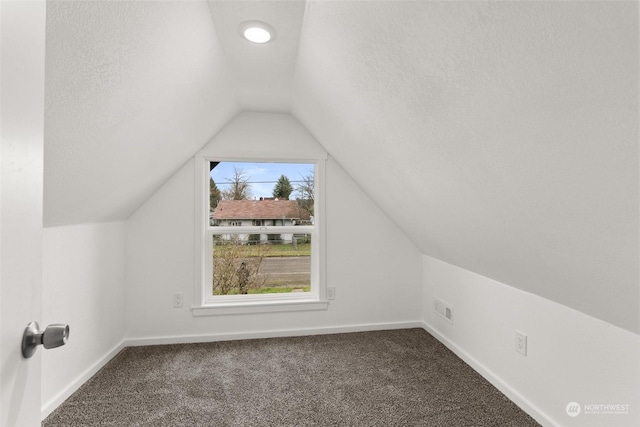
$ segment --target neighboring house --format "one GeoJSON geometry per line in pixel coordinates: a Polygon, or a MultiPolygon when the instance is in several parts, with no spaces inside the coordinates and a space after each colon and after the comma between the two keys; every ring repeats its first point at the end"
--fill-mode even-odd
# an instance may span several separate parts
{"type": "MultiPolygon", "coordinates": [[[[276,198],[274,199],[246,200],[221,200],[210,217],[212,226],[237,226],[241,227],[258,226],[284,226],[307,225],[311,223],[310,211],[300,206],[296,200],[280,200],[276,198]]],[[[259,241],[275,240],[291,242],[294,235],[290,234],[260,234],[259,241]]],[[[250,234],[239,236],[243,240],[250,240],[250,234]]]]}

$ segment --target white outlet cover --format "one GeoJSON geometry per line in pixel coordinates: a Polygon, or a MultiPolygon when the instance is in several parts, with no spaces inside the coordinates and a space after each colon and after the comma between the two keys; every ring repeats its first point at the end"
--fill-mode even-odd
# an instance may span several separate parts
{"type": "Polygon", "coordinates": [[[183,306],[183,294],[181,293],[174,293],[173,296],[173,307],[176,308],[182,308],[183,306]]]}
{"type": "Polygon", "coordinates": [[[521,332],[517,331],[515,331],[515,350],[524,356],[528,355],[527,354],[527,335],[521,332]]]}

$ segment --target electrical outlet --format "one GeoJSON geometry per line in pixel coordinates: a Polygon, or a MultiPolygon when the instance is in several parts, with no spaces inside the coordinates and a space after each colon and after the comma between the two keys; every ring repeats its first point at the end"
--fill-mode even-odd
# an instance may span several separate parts
{"type": "Polygon", "coordinates": [[[327,299],[330,300],[334,300],[335,298],[335,287],[327,287],[327,299]]]}
{"type": "Polygon", "coordinates": [[[515,350],[524,356],[528,355],[527,354],[527,335],[524,334],[518,331],[515,331],[515,350]]]}
{"type": "Polygon", "coordinates": [[[173,307],[176,308],[182,308],[183,306],[183,293],[174,293],[173,296],[173,307]]]}

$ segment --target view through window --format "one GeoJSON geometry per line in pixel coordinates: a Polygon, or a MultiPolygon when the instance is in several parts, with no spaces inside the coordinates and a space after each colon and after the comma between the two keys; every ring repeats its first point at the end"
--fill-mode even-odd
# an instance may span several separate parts
{"type": "Polygon", "coordinates": [[[208,281],[211,285],[209,293],[212,297],[257,294],[300,294],[307,295],[313,290],[314,282],[312,271],[312,243],[315,234],[314,203],[315,168],[313,163],[210,162],[209,185],[209,210],[208,227],[210,239],[210,264],[208,281]]]}

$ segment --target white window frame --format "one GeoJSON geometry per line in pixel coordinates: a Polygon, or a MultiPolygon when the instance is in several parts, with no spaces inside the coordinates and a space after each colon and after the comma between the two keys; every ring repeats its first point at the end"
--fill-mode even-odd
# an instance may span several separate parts
{"type": "Polygon", "coordinates": [[[243,158],[229,158],[200,155],[195,156],[195,265],[194,304],[191,309],[193,316],[203,316],[235,314],[319,310],[327,309],[329,303],[326,297],[325,264],[325,232],[324,183],[326,158],[322,159],[243,158]],[[218,226],[214,227],[209,225],[209,162],[303,163],[314,164],[314,224],[309,226],[254,226],[248,227],[218,226]],[[211,288],[209,284],[213,273],[213,262],[205,262],[212,259],[213,235],[218,234],[311,234],[311,291],[279,294],[222,295],[214,296],[210,294],[211,288]]]}

